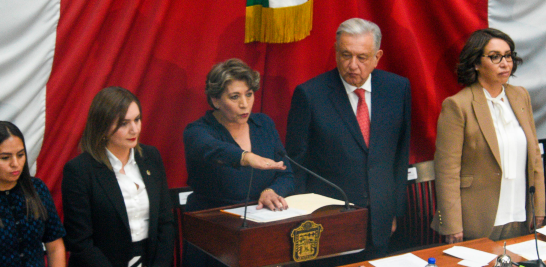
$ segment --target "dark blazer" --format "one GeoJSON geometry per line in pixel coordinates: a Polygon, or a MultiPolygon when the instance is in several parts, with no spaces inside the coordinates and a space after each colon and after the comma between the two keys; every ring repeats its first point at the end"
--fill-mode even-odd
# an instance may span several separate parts
{"type": "MultiPolygon", "coordinates": [[[[126,209],[123,197],[114,172],[108,169],[106,165],[98,162],[89,154],[84,152],[67,163],[64,168],[62,187],[63,204],[65,217],[64,222],[67,233],[65,239],[67,250],[71,252],[69,260],[69,266],[126,267],[132,256],[132,242],[126,209]]],[[[165,171],[159,151],[154,147],[142,145],[142,156],[135,150],[135,160],[139,168],[144,181],[149,199],[150,211],[147,253],[149,261],[146,266],[170,266],[174,249],[174,231],[171,201],[169,197],[165,171]]]]}
{"type": "MultiPolygon", "coordinates": [[[[372,237],[374,246],[383,246],[387,244],[391,231],[392,221],[395,216],[402,216],[405,210],[406,186],[409,150],[411,111],[411,97],[409,81],[403,77],[376,69],[372,73],[370,148],[366,145],[339,74],[338,70],[334,69],[316,77],[300,85],[295,89],[289,114],[286,141],[287,152],[293,159],[326,178],[343,189],[351,202],[357,205],[370,208],[372,237]]],[[[312,177],[308,178],[299,168],[294,168],[298,192],[313,192],[339,199],[341,195],[330,187],[312,177]]]]}

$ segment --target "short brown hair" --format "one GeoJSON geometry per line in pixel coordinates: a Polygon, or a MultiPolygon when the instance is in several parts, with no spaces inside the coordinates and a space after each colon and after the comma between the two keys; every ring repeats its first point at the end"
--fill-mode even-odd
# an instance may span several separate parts
{"type": "MultiPolygon", "coordinates": [[[[110,169],[112,168],[106,153],[106,146],[108,142],[110,128],[116,123],[116,127],[114,133],[119,129],[124,118],[131,103],[135,102],[141,113],[141,106],[137,97],[132,93],[126,89],[113,86],[102,89],[94,98],[90,107],[86,124],[80,143],[80,147],[83,152],[87,152],[96,160],[104,164],[110,169]]],[[[137,143],[136,149],[141,154],[141,148],[137,143]]]]}
{"type": "MultiPolygon", "coordinates": [[[[481,64],[481,58],[484,52],[484,49],[492,38],[496,38],[504,40],[509,46],[512,53],[515,51],[515,43],[508,35],[501,31],[493,28],[487,28],[485,29],[481,29],[476,31],[470,36],[462,50],[459,57],[459,63],[457,66],[457,70],[458,82],[466,86],[473,84],[477,81],[478,75],[475,66],[481,64]]],[[[518,65],[522,64],[523,60],[519,57],[513,57],[513,66],[511,74],[512,77],[516,71],[518,65]]]]}
{"type": "Polygon", "coordinates": [[[214,109],[216,109],[212,102],[212,98],[220,98],[226,87],[234,81],[244,81],[251,90],[255,92],[259,89],[260,77],[259,72],[252,69],[240,59],[233,58],[214,65],[210,72],[208,73],[206,82],[205,93],[207,96],[207,100],[210,106],[214,109]]]}

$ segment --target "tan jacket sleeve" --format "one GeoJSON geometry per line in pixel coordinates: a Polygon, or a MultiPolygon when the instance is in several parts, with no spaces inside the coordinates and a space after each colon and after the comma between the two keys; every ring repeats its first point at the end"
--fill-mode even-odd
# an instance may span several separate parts
{"type": "Polygon", "coordinates": [[[443,235],[455,234],[463,231],[460,188],[461,182],[460,174],[461,168],[461,160],[463,147],[464,137],[465,118],[463,113],[457,102],[452,98],[448,98],[443,102],[441,112],[438,121],[435,159],[434,157],[435,167],[437,207],[437,211],[431,227],[443,235]]]}

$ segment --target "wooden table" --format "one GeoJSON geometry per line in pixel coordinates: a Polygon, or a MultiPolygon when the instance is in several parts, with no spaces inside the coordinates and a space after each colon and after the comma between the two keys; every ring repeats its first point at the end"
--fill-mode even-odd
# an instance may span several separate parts
{"type": "MultiPolygon", "coordinates": [[[[430,257],[436,258],[437,265],[441,267],[458,267],[463,266],[456,264],[462,260],[460,259],[443,253],[443,251],[454,246],[463,246],[499,255],[503,254],[503,245],[504,241],[500,241],[494,242],[487,238],[475,239],[477,240],[466,241],[461,243],[444,245],[436,247],[410,252],[413,254],[426,261],[430,257]]],[[[531,235],[505,240],[508,245],[525,241],[535,238],[531,235]]],[[[374,266],[367,261],[363,262],[346,265],[343,266],[348,267],[359,267],[361,266],[370,267],[374,266]]],[[[513,262],[525,261],[525,259],[509,251],[506,252],[511,258],[513,262]]],[[[492,260],[488,266],[494,266],[496,260],[492,260]]]]}
{"type": "MultiPolygon", "coordinates": [[[[514,244],[519,243],[533,239],[534,239],[534,234],[530,234],[530,235],[523,236],[506,240],[496,241],[498,242],[495,242],[503,247],[504,241],[506,241],[507,246],[510,245],[514,244]]],[[[546,241],[546,236],[537,233],[537,239],[542,241],[546,241]]]]}

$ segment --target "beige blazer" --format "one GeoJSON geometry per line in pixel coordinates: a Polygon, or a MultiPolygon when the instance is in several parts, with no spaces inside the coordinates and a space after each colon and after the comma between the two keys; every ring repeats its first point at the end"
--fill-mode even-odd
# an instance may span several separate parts
{"type": "MultiPolygon", "coordinates": [[[[437,209],[431,227],[442,235],[446,235],[464,232],[464,239],[473,239],[490,236],[493,228],[499,200],[502,172],[500,154],[495,130],[485,95],[481,86],[477,83],[465,88],[455,95],[448,98],[443,102],[438,124],[436,144],[435,163],[437,209]]],[[[527,141],[527,181],[528,187],[535,186],[536,190],[534,202],[537,216],[545,216],[545,192],[543,166],[536,133],[531,104],[530,97],[526,89],[505,84],[505,92],[517,119],[525,134],[527,141]]],[[[527,217],[528,223],[532,216],[529,195],[527,193],[527,217]]]]}

